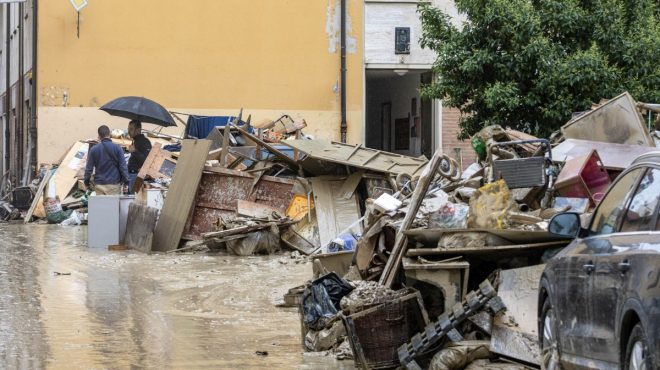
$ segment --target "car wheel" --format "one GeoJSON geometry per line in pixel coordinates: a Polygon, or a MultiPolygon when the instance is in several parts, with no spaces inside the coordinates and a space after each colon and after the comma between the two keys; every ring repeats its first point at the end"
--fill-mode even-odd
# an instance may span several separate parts
{"type": "Polygon", "coordinates": [[[540,339],[541,349],[541,365],[543,370],[557,370],[561,369],[559,362],[558,337],[557,323],[555,313],[549,299],[546,299],[543,305],[541,317],[540,339]]]}
{"type": "Polygon", "coordinates": [[[648,342],[643,330],[642,326],[638,323],[632,330],[628,340],[625,359],[625,366],[622,368],[629,370],[647,370],[656,369],[652,356],[648,349],[648,342]]]}

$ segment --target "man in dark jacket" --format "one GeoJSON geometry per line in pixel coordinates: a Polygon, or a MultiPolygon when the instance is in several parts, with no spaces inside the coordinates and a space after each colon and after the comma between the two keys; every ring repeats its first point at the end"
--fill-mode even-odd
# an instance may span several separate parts
{"type": "Polygon", "coordinates": [[[111,142],[110,135],[110,130],[107,125],[103,125],[98,128],[99,142],[89,150],[84,178],[85,185],[89,187],[92,174],[94,171],[94,189],[97,195],[116,195],[121,194],[121,187],[128,182],[128,175],[127,166],[122,148],[111,142]]]}
{"type": "Polygon", "coordinates": [[[152,147],[151,143],[141,132],[141,122],[138,120],[133,120],[129,122],[128,132],[133,141],[133,143],[129,146],[128,150],[131,154],[128,163],[129,182],[128,189],[129,194],[133,194],[133,188],[136,178],[148,155],[152,147]]]}

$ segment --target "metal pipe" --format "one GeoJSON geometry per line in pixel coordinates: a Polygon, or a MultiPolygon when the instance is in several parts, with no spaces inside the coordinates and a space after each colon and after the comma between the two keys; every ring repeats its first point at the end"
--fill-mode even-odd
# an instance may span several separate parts
{"type": "Polygon", "coordinates": [[[346,0],[341,0],[340,42],[341,42],[341,85],[340,89],[341,101],[341,124],[340,128],[341,142],[346,144],[347,138],[346,101],[346,0]]]}
{"type": "Polygon", "coordinates": [[[25,90],[24,77],[25,73],[24,50],[25,52],[24,37],[25,33],[24,29],[25,23],[24,12],[25,8],[24,3],[19,3],[18,22],[18,63],[17,84],[18,92],[17,103],[18,121],[20,136],[20,154],[19,156],[20,160],[19,164],[21,167],[21,185],[24,186],[28,183],[30,175],[29,167],[30,159],[29,137],[28,134],[29,130],[26,124],[25,115],[25,90]]]}
{"type": "MultiPolygon", "coordinates": [[[[10,73],[10,63],[11,61],[10,56],[11,52],[10,45],[10,37],[11,29],[10,25],[11,17],[10,13],[11,9],[11,4],[7,3],[5,7],[6,23],[5,32],[5,51],[6,61],[5,69],[6,75],[5,98],[5,131],[4,135],[5,139],[4,143],[5,153],[5,170],[11,170],[10,158],[11,159],[10,153],[11,151],[10,135],[11,109],[11,96],[10,73]]],[[[9,175],[11,178],[11,173],[9,175]]]]}
{"type": "Polygon", "coordinates": [[[37,159],[38,151],[37,138],[38,134],[37,125],[37,115],[38,111],[37,106],[37,92],[38,94],[37,85],[37,55],[38,49],[37,45],[38,19],[38,0],[33,0],[32,15],[32,49],[31,72],[31,82],[30,105],[31,113],[30,132],[30,136],[32,140],[31,154],[31,165],[36,171],[38,164],[37,159]]]}

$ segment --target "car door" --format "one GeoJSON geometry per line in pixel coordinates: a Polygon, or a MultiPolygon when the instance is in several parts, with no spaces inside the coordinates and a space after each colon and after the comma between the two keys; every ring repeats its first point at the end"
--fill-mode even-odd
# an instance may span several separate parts
{"type": "Polygon", "coordinates": [[[625,208],[625,204],[629,199],[643,170],[639,168],[622,175],[610,189],[607,194],[593,214],[587,236],[575,241],[576,245],[573,252],[565,256],[564,271],[557,271],[559,278],[558,293],[564,298],[558,302],[560,324],[559,329],[560,341],[562,348],[562,355],[566,360],[575,364],[585,363],[584,359],[599,360],[597,353],[603,352],[599,346],[603,344],[594,338],[599,337],[595,330],[594,321],[595,313],[602,309],[596,305],[594,298],[594,273],[596,269],[597,256],[607,253],[611,248],[610,238],[617,228],[625,208]]]}
{"type": "Polygon", "coordinates": [[[658,205],[660,197],[660,169],[650,168],[643,175],[622,217],[618,232],[610,236],[607,241],[609,247],[596,256],[596,264],[594,272],[594,281],[593,298],[595,310],[593,315],[594,335],[593,340],[596,344],[593,348],[595,357],[614,363],[619,361],[620,349],[616,333],[617,325],[621,311],[621,307],[626,301],[630,292],[623,287],[629,286],[629,278],[639,263],[637,256],[641,247],[649,241],[649,232],[654,231],[658,212],[658,205]]]}

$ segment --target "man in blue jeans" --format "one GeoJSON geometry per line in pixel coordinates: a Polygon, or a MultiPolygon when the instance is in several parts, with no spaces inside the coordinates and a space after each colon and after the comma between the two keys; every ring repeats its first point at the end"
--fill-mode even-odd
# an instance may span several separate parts
{"type": "Polygon", "coordinates": [[[98,128],[98,133],[99,143],[93,146],[89,151],[84,178],[84,184],[89,188],[91,184],[91,177],[94,172],[94,184],[93,188],[97,195],[117,195],[121,194],[121,187],[128,182],[128,175],[127,166],[122,148],[111,142],[110,134],[110,130],[107,125],[103,125],[98,128]]]}
{"type": "Polygon", "coordinates": [[[133,141],[128,150],[131,154],[128,163],[129,182],[128,189],[128,193],[132,194],[134,190],[133,189],[137,175],[144,163],[152,147],[151,143],[141,132],[141,121],[137,120],[133,120],[129,122],[128,132],[133,141]]]}

